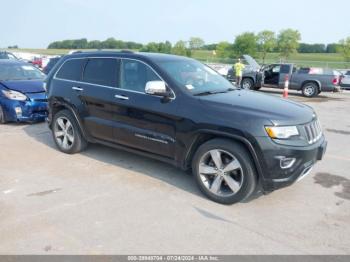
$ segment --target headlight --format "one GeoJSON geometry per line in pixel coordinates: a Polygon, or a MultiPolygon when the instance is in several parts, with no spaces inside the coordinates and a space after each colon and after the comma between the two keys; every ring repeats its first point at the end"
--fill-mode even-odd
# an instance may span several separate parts
{"type": "Polygon", "coordinates": [[[271,127],[265,127],[266,131],[269,136],[270,137],[274,139],[287,139],[293,136],[298,136],[299,134],[298,130],[296,126],[275,126],[271,127]]]}
{"type": "Polygon", "coordinates": [[[14,100],[23,101],[27,100],[27,96],[19,92],[11,90],[2,90],[2,93],[9,99],[14,100]]]}

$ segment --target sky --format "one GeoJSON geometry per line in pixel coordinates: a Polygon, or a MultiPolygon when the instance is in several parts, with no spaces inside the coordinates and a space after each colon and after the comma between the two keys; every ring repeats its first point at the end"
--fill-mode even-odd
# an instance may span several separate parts
{"type": "Polygon", "coordinates": [[[157,42],[169,40],[174,43],[179,40],[187,40],[192,36],[201,37],[207,43],[213,43],[223,41],[233,42],[235,37],[244,31],[257,32],[267,29],[278,32],[282,29],[289,28],[298,29],[301,33],[303,42],[312,43],[332,43],[344,38],[350,36],[350,0],[295,0],[291,1],[269,0],[172,0],[72,0],[0,0],[1,15],[0,34],[0,47],[6,47],[10,45],[17,45],[22,48],[46,48],[49,43],[57,40],[86,38],[90,40],[104,40],[109,37],[127,41],[146,43],[153,41],[157,42]]]}

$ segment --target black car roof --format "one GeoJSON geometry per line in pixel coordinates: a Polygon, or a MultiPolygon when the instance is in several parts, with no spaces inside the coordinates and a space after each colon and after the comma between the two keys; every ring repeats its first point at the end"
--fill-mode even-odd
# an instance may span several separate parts
{"type": "Polygon", "coordinates": [[[190,60],[190,58],[179,56],[167,54],[153,53],[138,52],[124,51],[99,51],[79,52],[79,51],[65,57],[67,57],[67,58],[90,57],[94,56],[101,57],[111,56],[116,57],[132,58],[139,59],[148,59],[156,62],[163,61],[186,60],[190,60]]]}

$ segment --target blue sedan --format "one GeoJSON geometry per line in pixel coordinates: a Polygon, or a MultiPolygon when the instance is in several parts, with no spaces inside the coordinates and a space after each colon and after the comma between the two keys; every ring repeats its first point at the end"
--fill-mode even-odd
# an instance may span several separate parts
{"type": "Polygon", "coordinates": [[[44,74],[32,65],[23,62],[12,60],[0,60],[0,123],[13,122],[29,122],[44,121],[47,116],[47,99],[44,87],[43,86],[44,74]]]}

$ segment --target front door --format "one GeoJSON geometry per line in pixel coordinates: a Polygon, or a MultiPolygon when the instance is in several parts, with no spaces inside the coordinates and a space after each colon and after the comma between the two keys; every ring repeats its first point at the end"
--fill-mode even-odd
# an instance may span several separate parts
{"type": "Polygon", "coordinates": [[[275,65],[271,65],[264,70],[264,85],[268,86],[277,87],[279,83],[280,73],[281,65],[277,64],[273,64],[275,65]]]}
{"type": "Polygon", "coordinates": [[[143,62],[137,60],[127,59],[122,59],[120,69],[120,80],[119,88],[115,90],[113,110],[115,124],[114,127],[114,137],[116,142],[123,145],[171,158],[175,157],[174,156],[176,137],[176,122],[180,120],[173,114],[176,112],[177,102],[174,95],[173,99],[165,100],[161,97],[145,94],[145,88],[147,81],[162,80],[151,67],[143,62]]]}

